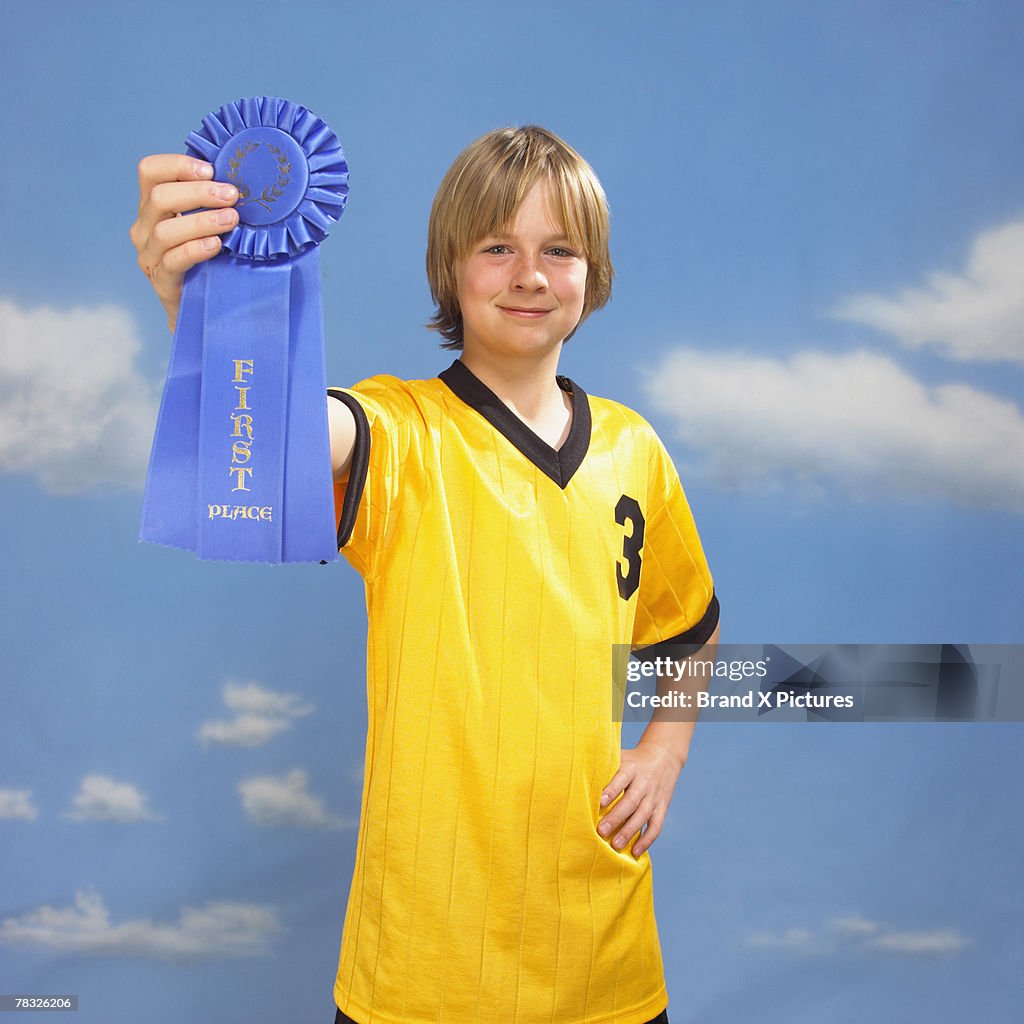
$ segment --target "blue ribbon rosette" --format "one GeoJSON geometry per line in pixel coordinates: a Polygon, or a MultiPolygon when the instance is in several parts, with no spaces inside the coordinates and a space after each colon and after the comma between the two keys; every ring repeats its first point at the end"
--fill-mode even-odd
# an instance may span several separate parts
{"type": "Polygon", "coordinates": [[[223,238],[222,253],[187,272],[153,445],[143,505],[140,539],[195,551],[201,559],[278,563],[335,561],[337,553],[327,418],[319,244],[342,213],[348,196],[348,167],[338,138],[320,118],[301,105],[275,97],[254,97],[228,104],[203,119],[202,126],[185,140],[188,154],[214,164],[214,180],[232,182],[238,189],[239,224],[223,238]]]}

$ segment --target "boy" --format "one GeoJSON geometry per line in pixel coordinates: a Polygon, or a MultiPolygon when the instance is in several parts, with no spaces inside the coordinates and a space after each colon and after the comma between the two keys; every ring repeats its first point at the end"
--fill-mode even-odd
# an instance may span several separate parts
{"type": "MultiPolygon", "coordinates": [[[[638,1024],[664,1020],[667,997],[653,913],[649,848],[658,835],[689,745],[694,723],[653,720],[635,749],[622,751],[609,700],[611,644],[628,643],[655,658],[666,643],[715,643],[719,608],[686,500],[668,456],[647,423],[623,406],[591,396],[556,372],[561,346],[611,292],[607,206],[597,177],[577,153],[543,128],[492,131],[461,153],[437,191],[429,227],[427,270],[437,310],[431,325],[461,356],[435,380],[406,382],[381,376],[331,393],[329,415],[341,550],[365,579],[369,614],[368,663],[370,707],[360,831],[335,991],[339,1021],[638,1024]]],[[[143,267],[174,322],[184,269],[219,251],[218,235],[234,225],[232,188],[210,182],[211,169],[185,157],[151,157],[140,164],[141,206],[132,234],[143,267]]]]}

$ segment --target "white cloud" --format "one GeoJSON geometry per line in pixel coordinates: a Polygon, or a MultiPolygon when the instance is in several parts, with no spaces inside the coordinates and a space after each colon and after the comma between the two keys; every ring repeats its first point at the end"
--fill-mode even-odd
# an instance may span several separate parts
{"type": "Polygon", "coordinates": [[[264,744],[275,735],[290,728],[294,719],[312,713],[312,705],[302,705],[300,696],[267,690],[254,683],[240,684],[229,682],[225,685],[222,695],[223,703],[236,714],[234,719],[209,721],[202,724],[197,734],[200,741],[205,745],[216,743],[229,746],[254,747],[264,744]]]}
{"type": "Polygon", "coordinates": [[[26,310],[5,299],[0,304],[0,472],[32,474],[49,492],[70,493],[108,484],[142,488],[159,398],[158,385],[140,375],[135,362],[141,346],[129,313],[112,305],[63,311],[45,307],[26,310]]]}
{"type": "Polygon", "coordinates": [[[873,938],[868,945],[873,949],[915,955],[937,955],[957,953],[971,942],[956,929],[937,929],[935,930],[907,931],[886,933],[873,938]]]}
{"type": "Polygon", "coordinates": [[[157,816],[150,812],[146,805],[147,799],[135,786],[100,775],[94,774],[83,778],[78,792],[73,799],[74,809],[66,813],[66,817],[80,821],[105,821],[134,822],[146,820],[157,820],[157,816]]]}
{"type": "Polygon", "coordinates": [[[242,781],[238,787],[244,809],[250,821],[261,826],[286,826],[310,828],[339,828],[353,824],[327,813],[321,800],[307,791],[308,779],[304,771],[295,769],[283,777],[254,777],[242,781]]]}
{"type": "Polygon", "coordinates": [[[186,959],[226,956],[252,956],[268,953],[271,937],[282,930],[273,910],[259,905],[225,902],[209,902],[198,908],[184,907],[175,923],[159,923],[143,918],[113,923],[101,897],[93,891],[78,891],[73,905],[57,908],[43,906],[0,922],[0,944],[87,954],[186,959]]]}
{"type": "Polygon", "coordinates": [[[808,928],[791,928],[777,933],[766,931],[757,931],[750,934],[745,940],[745,944],[751,948],[770,949],[777,949],[808,954],[821,954],[830,952],[808,928]]]}
{"type": "Polygon", "coordinates": [[[837,318],[864,324],[896,337],[903,344],[913,349],[931,345],[957,360],[1024,361],[1024,220],[980,234],[973,243],[965,272],[961,274],[932,273],[923,287],[904,289],[892,298],[870,293],[855,295],[841,301],[831,313],[837,318]]]}
{"type": "Polygon", "coordinates": [[[648,378],[645,386],[656,407],[674,420],[680,437],[703,459],[701,467],[718,484],[728,486],[820,488],[823,482],[857,498],[872,496],[933,498],[968,506],[1024,511],[1024,415],[1012,402],[960,383],[928,387],[886,357],[861,350],[837,355],[809,350],[784,359],[680,349],[670,352],[648,378]]]}
{"type": "Polygon", "coordinates": [[[267,690],[254,683],[238,684],[229,682],[225,686],[223,693],[223,701],[228,708],[236,712],[268,715],[295,716],[306,715],[312,711],[312,707],[300,705],[301,698],[297,695],[280,693],[267,690]]]}
{"type": "Polygon", "coordinates": [[[871,921],[859,916],[853,915],[834,919],[830,925],[837,931],[852,935],[865,935],[872,934],[878,931],[880,927],[878,923],[871,921]]]}
{"type": "Polygon", "coordinates": [[[38,817],[38,811],[31,801],[31,790],[0,789],[0,819],[16,819],[32,821],[38,817]]]}
{"type": "Polygon", "coordinates": [[[291,727],[291,721],[287,719],[253,715],[241,715],[231,720],[220,720],[203,723],[198,732],[198,737],[204,745],[215,743],[229,746],[256,747],[265,743],[276,734],[291,727]]]}
{"type": "Polygon", "coordinates": [[[874,922],[857,914],[833,919],[821,928],[794,927],[778,932],[763,930],[749,933],[743,940],[744,945],[752,949],[778,950],[805,955],[818,955],[825,956],[856,953],[888,953],[912,956],[935,956],[956,954],[969,945],[972,941],[954,928],[914,930],[895,930],[880,922],[874,922]]]}

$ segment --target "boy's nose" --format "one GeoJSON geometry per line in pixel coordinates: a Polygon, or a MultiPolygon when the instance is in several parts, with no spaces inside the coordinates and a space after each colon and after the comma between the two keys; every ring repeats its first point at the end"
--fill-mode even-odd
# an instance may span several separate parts
{"type": "Polygon", "coordinates": [[[547,283],[546,279],[538,259],[530,256],[522,256],[516,263],[513,274],[513,287],[525,290],[535,290],[545,288],[547,283]]]}

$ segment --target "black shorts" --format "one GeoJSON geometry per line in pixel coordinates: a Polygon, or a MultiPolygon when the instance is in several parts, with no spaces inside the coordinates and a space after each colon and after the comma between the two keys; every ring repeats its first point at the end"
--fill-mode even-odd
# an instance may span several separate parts
{"type": "MultiPolygon", "coordinates": [[[[669,1024],[667,1008],[646,1024],[669,1024]]],[[[356,1024],[352,1019],[342,1013],[340,1009],[336,1011],[335,1024],[356,1024]]]]}

